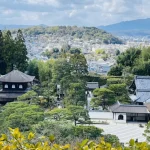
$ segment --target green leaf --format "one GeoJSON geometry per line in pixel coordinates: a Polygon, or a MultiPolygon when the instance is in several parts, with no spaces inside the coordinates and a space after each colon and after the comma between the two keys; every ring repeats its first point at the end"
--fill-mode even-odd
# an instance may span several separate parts
{"type": "Polygon", "coordinates": [[[87,143],[87,142],[90,140],[86,139],[85,140],[84,139],[80,145],[82,147],[84,147],[87,143]]]}
{"type": "Polygon", "coordinates": [[[131,139],[129,142],[130,146],[134,146],[135,142],[134,139],[131,139]]]}
{"type": "Polygon", "coordinates": [[[54,135],[50,135],[49,138],[50,142],[53,143],[55,139],[54,135]]]}

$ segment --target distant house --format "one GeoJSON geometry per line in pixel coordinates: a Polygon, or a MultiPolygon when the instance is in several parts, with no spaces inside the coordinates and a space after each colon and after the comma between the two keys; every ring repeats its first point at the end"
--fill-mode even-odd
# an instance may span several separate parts
{"type": "Polygon", "coordinates": [[[129,105],[121,104],[118,102],[116,103],[110,107],[110,110],[113,114],[113,120],[115,120],[117,122],[125,122],[123,123],[130,122],[148,122],[150,119],[150,114],[148,109],[147,106],[143,105],[129,105]]]}
{"type": "Polygon", "coordinates": [[[19,96],[20,96],[28,91],[28,89],[32,84],[35,77],[34,76],[30,76],[18,70],[14,70],[9,73],[5,75],[0,77],[0,82],[2,86],[2,90],[0,92],[0,103],[4,103],[14,101],[19,96]]]}
{"type": "Polygon", "coordinates": [[[149,103],[150,101],[150,76],[136,76],[135,75],[134,80],[131,86],[130,85],[130,90],[132,93],[132,95],[130,95],[131,100],[136,104],[142,105],[146,103],[149,103]]]}

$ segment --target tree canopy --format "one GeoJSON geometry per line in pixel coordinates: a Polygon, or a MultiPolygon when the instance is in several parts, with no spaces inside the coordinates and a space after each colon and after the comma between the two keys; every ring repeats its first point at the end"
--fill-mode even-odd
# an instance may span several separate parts
{"type": "Polygon", "coordinates": [[[31,126],[39,122],[44,120],[44,113],[42,109],[39,106],[35,105],[30,105],[24,102],[12,102],[2,107],[2,109],[0,115],[0,120],[1,124],[0,129],[4,131],[5,128],[6,132],[9,127],[13,128],[17,128],[18,127],[23,131],[29,131],[31,128],[31,126]]]}
{"type": "Polygon", "coordinates": [[[114,104],[112,103],[116,103],[115,102],[114,92],[106,88],[98,88],[93,91],[94,98],[92,100],[93,105],[96,106],[102,106],[103,110],[107,109],[105,110],[107,110],[108,106],[114,104]]]}
{"type": "Polygon", "coordinates": [[[25,71],[27,67],[28,64],[27,59],[28,61],[27,53],[27,49],[25,43],[25,42],[22,31],[18,29],[16,37],[14,39],[10,31],[4,32],[2,33],[0,30],[0,68],[0,74],[4,74],[10,72],[15,67],[21,71],[25,71]]]}

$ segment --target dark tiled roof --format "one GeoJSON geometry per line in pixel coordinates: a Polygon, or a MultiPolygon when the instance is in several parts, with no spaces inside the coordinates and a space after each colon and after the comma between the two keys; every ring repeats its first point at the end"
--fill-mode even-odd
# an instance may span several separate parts
{"type": "Polygon", "coordinates": [[[110,107],[111,111],[112,111],[119,107],[120,106],[120,102],[118,100],[115,104],[110,107]]]}
{"type": "Polygon", "coordinates": [[[98,82],[87,82],[87,88],[91,89],[95,89],[100,87],[99,86],[98,82]]]}
{"type": "Polygon", "coordinates": [[[147,102],[150,98],[150,91],[148,90],[138,90],[136,91],[136,95],[137,97],[136,102],[147,102]]]}
{"type": "Polygon", "coordinates": [[[149,113],[149,112],[146,106],[142,105],[125,105],[118,103],[120,104],[117,103],[113,105],[110,107],[110,108],[112,112],[117,113],[149,113]]]}
{"type": "Polygon", "coordinates": [[[1,100],[1,99],[5,98],[10,99],[8,98],[15,99],[19,96],[23,95],[25,93],[0,93],[0,102],[1,100]]]}
{"type": "Polygon", "coordinates": [[[135,91],[137,99],[134,101],[139,102],[145,102],[150,99],[150,76],[135,76],[134,80],[131,86],[130,87],[130,88],[134,86],[132,85],[135,85],[135,91]]]}
{"type": "Polygon", "coordinates": [[[149,89],[150,91],[150,76],[135,76],[135,81],[136,89],[139,90],[145,90],[149,89]]]}
{"type": "Polygon", "coordinates": [[[17,70],[14,70],[9,73],[1,77],[0,78],[0,82],[8,82],[23,83],[32,82],[33,81],[35,77],[34,76],[30,76],[22,72],[17,70]]]}

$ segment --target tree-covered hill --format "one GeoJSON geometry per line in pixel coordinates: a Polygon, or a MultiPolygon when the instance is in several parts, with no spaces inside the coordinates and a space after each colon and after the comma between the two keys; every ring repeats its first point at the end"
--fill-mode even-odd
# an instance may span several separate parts
{"type": "MultiPolygon", "coordinates": [[[[43,34],[43,35],[48,34],[54,37],[63,37],[76,38],[86,40],[97,40],[102,43],[109,44],[109,43],[116,44],[121,44],[122,42],[121,40],[115,37],[109,33],[103,30],[97,29],[99,28],[91,27],[86,27],[68,26],[53,26],[49,27],[43,26],[36,26],[32,27],[23,29],[22,30],[24,34],[30,36],[28,35],[34,36],[38,35],[43,34]]],[[[17,30],[13,30],[14,34],[16,31],[17,30]]]]}

